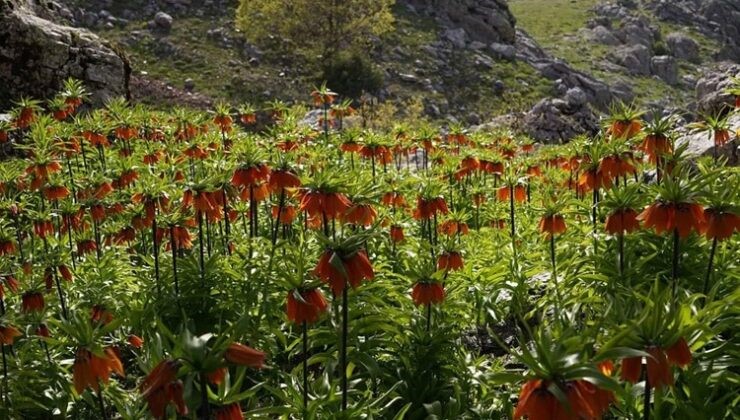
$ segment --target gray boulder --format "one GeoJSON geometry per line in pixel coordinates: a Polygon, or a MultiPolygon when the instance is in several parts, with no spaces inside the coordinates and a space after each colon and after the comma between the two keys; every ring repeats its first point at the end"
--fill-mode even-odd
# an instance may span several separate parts
{"type": "Polygon", "coordinates": [[[523,30],[518,29],[515,47],[517,52],[516,58],[531,65],[543,76],[554,81],[559,85],[563,86],[562,93],[564,94],[569,88],[578,87],[586,94],[589,103],[602,110],[607,110],[609,105],[615,99],[615,93],[607,84],[571,67],[566,63],[553,57],[545,51],[523,30]]]}
{"type": "Polygon", "coordinates": [[[574,107],[578,107],[586,105],[588,99],[586,94],[581,88],[575,87],[567,90],[566,94],[564,98],[567,104],[574,107]]]}
{"type": "Polygon", "coordinates": [[[170,30],[172,26],[173,20],[172,16],[164,12],[160,12],[156,13],[154,17],[154,22],[158,28],[168,31],[170,30]]]}
{"type": "Polygon", "coordinates": [[[472,41],[477,41],[487,44],[494,42],[513,43],[515,39],[515,19],[509,9],[506,0],[437,0],[433,1],[423,0],[406,0],[405,2],[420,14],[426,15],[435,18],[445,28],[463,28],[472,41]]]}
{"type": "Polygon", "coordinates": [[[643,45],[639,44],[637,45],[625,46],[621,47],[610,53],[610,57],[613,62],[622,66],[630,73],[636,75],[650,75],[650,64],[651,54],[649,49],[643,45]]]}
{"type": "Polygon", "coordinates": [[[669,34],[665,38],[665,43],[672,56],[676,57],[677,59],[681,59],[696,63],[700,62],[699,46],[697,42],[692,38],[680,32],[674,32],[669,34]]]}
{"type": "Polygon", "coordinates": [[[491,43],[489,47],[495,58],[507,60],[511,61],[515,59],[517,53],[516,49],[513,45],[500,43],[491,43]]]}
{"type": "Polygon", "coordinates": [[[604,26],[599,25],[594,27],[586,33],[587,38],[592,41],[598,43],[606,45],[612,45],[612,46],[621,44],[621,41],[615,36],[613,32],[604,26]]]}
{"type": "Polygon", "coordinates": [[[442,34],[442,38],[448,41],[456,48],[464,48],[467,44],[468,38],[467,34],[465,30],[461,28],[456,28],[454,29],[449,29],[445,30],[442,34]]]}
{"type": "Polygon", "coordinates": [[[545,143],[565,143],[582,134],[588,134],[593,135],[599,131],[599,123],[598,119],[591,109],[586,105],[571,104],[566,100],[547,98],[537,103],[531,110],[524,115],[522,129],[535,140],[545,143]]]}
{"type": "Polygon", "coordinates": [[[653,27],[645,17],[640,16],[638,17],[631,17],[624,20],[616,33],[618,38],[624,43],[630,45],[641,45],[652,49],[653,44],[659,39],[660,35],[658,27],[653,27]]]}
{"type": "Polygon", "coordinates": [[[722,110],[726,111],[731,109],[734,105],[734,97],[725,90],[731,86],[733,77],[740,77],[740,64],[726,63],[720,63],[716,68],[706,71],[703,76],[697,81],[695,91],[696,89],[697,111],[704,113],[715,113],[722,110]]]}
{"type": "Polygon", "coordinates": [[[677,84],[679,80],[678,73],[678,65],[674,57],[663,55],[665,56],[655,56],[651,58],[650,66],[652,74],[657,76],[667,83],[671,85],[677,84]]]}
{"type": "Polygon", "coordinates": [[[91,92],[91,100],[94,105],[100,105],[113,96],[129,96],[128,80],[131,70],[127,58],[108,43],[86,30],[60,25],[40,17],[36,13],[37,6],[33,0],[5,0],[0,2],[0,72],[0,107],[6,107],[21,96],[44,98],[55,95],[69,76],[83,81],[87,90],[91,92]]]}
{"type": "MultiPolygon", "coordinates": [[[[686,145],[685,156],[692,158],[704,156],[713,156],[714,152],[714,143],[712,138],[704,131],[697,132],[695,131],[689,131],[684,127],[679,130],[679,135],[676,140],[676,145],[686,145]]],[[[731,164],[738,165],[738,146],[735,141],[730,141],[717,150],[719,156],[726,156],[731,164]]],[[[733,132],[740,130],[740,114],[735,113],[729,117],[728,121],[730,126],[730,131],[733,132]]]]}

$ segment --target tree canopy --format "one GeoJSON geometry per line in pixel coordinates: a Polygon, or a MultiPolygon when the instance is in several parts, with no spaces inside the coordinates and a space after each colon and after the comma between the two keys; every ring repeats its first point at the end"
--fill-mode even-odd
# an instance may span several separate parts
{"type": "Polygon", "coordinates": [[[387,32],[393,28],[394,18],[391,9],[396,0],[241,0],[236,15],[236,25],[252,41],[261,41],[273,36],[284,38],[299,48],[320,54],[325,58],[332,58],[338,52],[345,49],[365,46],[372,36],[377,36],[387,32]]]}

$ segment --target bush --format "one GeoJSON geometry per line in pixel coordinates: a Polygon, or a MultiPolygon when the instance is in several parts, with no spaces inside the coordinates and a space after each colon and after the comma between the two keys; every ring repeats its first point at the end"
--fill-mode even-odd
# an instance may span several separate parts
{"type": "Polygon", "coordinates": [[[365,56],[358,53],[343,53],[338,55],[330,61],[324,64],[320,82],[326,82],[328,86],[342,96],[353,98],[358,98],[363,92],[376,93],[383,85],[383,76],[379,69],[365,56]]]}

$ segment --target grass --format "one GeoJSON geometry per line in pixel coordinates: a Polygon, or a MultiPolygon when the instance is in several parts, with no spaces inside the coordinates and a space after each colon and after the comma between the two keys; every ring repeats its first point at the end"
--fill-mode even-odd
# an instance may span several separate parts
{"type": "MultiPolygon", "coordinates": [[[[194,81],[196,91],[214,98],[223,98],[233,103],[250,102],[257,104],[276,97],[285,100],[303,100],[315,82],[318,71],[299,64],[303,62],[299,57],[285,57],[266,48],[258,66],[251,67],[248,63],[249,59],[236,49],[224,48],[205,34],[212,28],[225,27],[232,36],[238,36],[229,22],[215,16],[197,17],[181,17],[174,18],[172,30],[166,35],[154,35],[146,28],[146,22],[133,22],[124,28],[101,29],[99,33],[106,38],[122,44],[130,56],[135,72],[146,72],[150,77],[164,81],[175,87],[182,88],[186,78],[194,81]],[[176,52],[166,55],[161,53],[163,42],[176,46],[176,52]],[[128,44],[132,30],[142,33],[140,43],[128,44]]],[[[475,66],[476,52],[467,50],[456,51],[448,63],[437,63],[424,48],[439,39],[439,27],[434,19],[413,14],[398,3],[394,8],[396,20],[395,30],[382,37],[380,49],[389,52],[400,46],[400,59],[380,59],[384,54],[374,54],[376,66],[398,73],[418,73],[420,79],[430,78],[435,84],[445,84],[441,92],[433,92],[424,84],[386,81],[390,99],[403,102],[415,97],[423,97],[439,103],[449,102],[452,113],[462,118],[471,113],[476,113],[484,120],[502,113],[525,110],[552,91],[552,82],[542,77],[528,64],[517,62],[496,61],[492,69],[475,66]],[[494,93],[493,84],[500,80],[506,87],[502,94],[494,93]],[[451,70],[451,75],[442,76],[440,68],[451,70]]]]}
{"type": "Polygon", "coordinates": [[[517,25],[524,28],[545,47],[551,47],[557,45],[559,37],[577,32],[580,28],[584,27],[586,22],[591,15],[590,8],[597,4],[598,0],[509,0],[509,6],[517,21],[517,25]]]}
{"type": "MultiPolygon", "coordinates": [[[[671,86],[654,77],[635,76],[620,72],[616,73],[597,68],[594,64],[607,59],[611,46],[594,43],[586,44],[579,32],[593,15],[591,8],[597,4],[598,0],[510,0],[509,5],[520,26],[525,30],[551,54],[564,60],[574,67],[608,83],[626,81],[632,85],[637,101],[642,103],[658,101],[670,97],[676,102],[672,104],[678,106],[691,100],[693,92],[679,86],[671,86]]],[[[656,20],[663,36],[675,31],[682,32],[696,40],[700,46],[700,52],[703,62],[711,61],[711,56],[718,48],[717,43],[692,29],[656,20]]],[[[680,75],[699,76],[699,70],[695,64],[679,61],[680,75]]],[[[613,22],[613,26],[617,27],[620,22],[613,22]]]]}
{"type": "MultiPolygon", "coordinates": [[[[262,92],[269,91],[272,97],[287,98],[305,91],[312,85],[308,82],[299,87],[285,82],[285,78],[279,75],[283,70],[279,64],[263,58],[259,66],[251,67],[248,63],[248,58],[233,48],[225,48],[207,37],[208,30],[221,26],[229,27],[220,20],[206,18],[182,17],[175,20],[169,34],[159,37],[150,35],[144,22],[133,23],[124,28],[118,28],[100,31],[102,36],[123,43],[130,35],[130,31],[139,30],[144,34],[141,42],[125,47],[131,58],[135,71],[142,71],[157,79],[165,81],[176,87],[182,88],[185,80],[189,78],[193,80],[197,91],[215,98],[223,98],[235,102],[253,101],[264,96],[262,92]],[[176,47],[176,52],[165,56],[159,53],[159,44],[168,42],[176,47]]],[[[303,74],[296,79],[304,80],[303,74]]]]}

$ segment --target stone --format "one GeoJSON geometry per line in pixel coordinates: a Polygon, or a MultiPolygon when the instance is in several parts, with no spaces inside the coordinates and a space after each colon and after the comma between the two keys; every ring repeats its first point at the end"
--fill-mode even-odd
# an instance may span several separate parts
{"type": "Polygon", "coordinates": [[[678,65],[675,59],[671,56],[667,56],[656,56],[652,57],[650,66],[652,74],[657,76],[670,85],[674,85],[678,84],[679,78],[678,65]]]}
{"type": "Polygon", "coordinates": [[[419,79],[416,75],[408,73],[399,73],[398,76],[401,81],[408,83],[419,83],[419,79]]]}
{"type": "Polygon", "coordinates": [[[486,44],[485,44],[482,42],[475,40],[470,43],[469,48],[477,51],[486,48],[486,44]]]}
{"type": "Polygon", "coordinates": [[[599,25],[587,32],[587,36],[591,41],[602,44],[607,45],[612,45],[612,46],[621,44],[621,41],[616,37],[612,31],[608,29],[604,26],[599,25]]]}
{"type": "Polygon", "coordinates": [[[565,143],[582,134],[594,135],[599,129],[599,120],[587,105],[574,106],[563,100],[550,98],[545,98],[539,102],[528,112],[524,115],[522,123],[524,132],[536,140],[545,143],[565,143]]]}
{"type": "Polygon", "coordinates": [[[617,64],[627,69],[630,74],[639,75],[650,75],[650,64],[651,55],[650,51],[646,46],[639,44],[635,45],[625,46],[619,48],[610,53],[610,58],[617,64]]]}
{"type": "Polygon", "coordinates": [[[442,38],[448,41],[456,48],[466,48],[468,38],[467,34],[464,29],[460,28],[450,29],[445,30],[442,34],[442,38]]]}
{"type": "Polygon", "coordinates": [[[668,49],[672,56],[681,59],[696,63],[700,62],[699,44],[692,38],[680,32],[674,32],[669,34],[665,38],[665,42],[668,49]]]}
{"type": "Polygon", "coordinates": [[[657,27],[653,27],[649,21],[643,16],[637,17],[630,17],[624,20],[619,28],[616,32],[616,36],[625,44],[632,45],[641,45],[651,49],[653,45],[659,38],[659,30],[657,27]]]}
{"type": "MultiPolygon", "coordinates": [[[[704,131],[689,131],[685,126],[679,129],[679,134],[675,141],[678,146],[687,146],[683,154],[689,158],[697,158],[703,156],[713,156],[715,152],[713,139],[704,131]]],[[[725,156],[731,165],[738,165],[738,147],[733,140],[727,143],[722,147],[718,148],[717,153],[720,156],[725,156]]],[[[728,122],[731,133],[740,130],[740,114],[736,113],[728,116],[728,122]]]]}
{"type": "Polygon", "coordinates": [[[720,111],[726,111],[734,108],[734,96],[726,91],[732,85],[732,78],[740,78],[740,64],[730,63],[721,63],[716,67],[705,71],[703,76],[697,81],[695,90],[697,103],[697,111],[701,113],[713,114],[720,111]]]}
{"type": "Polygon", "coordinates": [[[517,53],[516,49],[513,45],[500,43],[490,43],[489,48],[495,57],[499,59],[503,59],[511,61],[515,59],[517,53]]]}
{"type": "Polygon", "coordinates": [[[420,14],[434,17],[443,28],[460,28],[466,31],[468,37],[473,41],[478,41],[487,45],[493,42],[498,42],[512,44],[515,40],[515,19],[508,7],[506,0],[437,0],[433,1],[425,0],[403,0],[405,4],[410,5],[420,14]]]}
{"type": "Polygon", "coordinates": [[[574,87],[567,90],[566,94],[564,99],[567,104],[571,106],[581,106],[587,104],[587,97],[584,91],[578,87],[574,87]]]}
{"type": "Polygon", "coordinates": [[[160,12],[155,13],[154,20],[155,24],[160,28],[169,31],[172,26],[173,20],[172,16],[164,12],[160,12]]]}
{"type": "Polygon", "coordinates": [[[97,106],[104,104],[108,99],[118,96],[129,96],[128,82],[131,70],[128,59],[109,44],[87,30],[61,25],[38,16],[35,11],[35,0],[5,0],[0,3],[0,79],[0,108],[5,108],[22,96],[44,99],[56,94],[68,77],[80,79],[91,94],[90,102],[97,106]]]}
{"type": "Polygon", "coordinates": [[[504,93],[506,89],[506,86],[504,82],[500,80],[496,80],[493,84],[493,90],[496,95],[500,95],[504,93]]]}
{"type": "Polygon", "coordinates": [[[605,83],[585,73],[575,69],[563,62],[554,58],[540,47],[525,31],[518,29],[516,33],[516,58],[529,64],[545,77],[554,81],[563,86],[562,92],[565,93],[569,88],[578,87],[587,95],[588,102],[601,110],[607,111],[615,96],[615,92],[605,83]]]}
{"type": "Polygon", "coordinates": [[[481,122],[481,117],[476,113],[471,113],[467,115],[466,119],[466,123],[469,125],[479,125],[481,122]]]}

